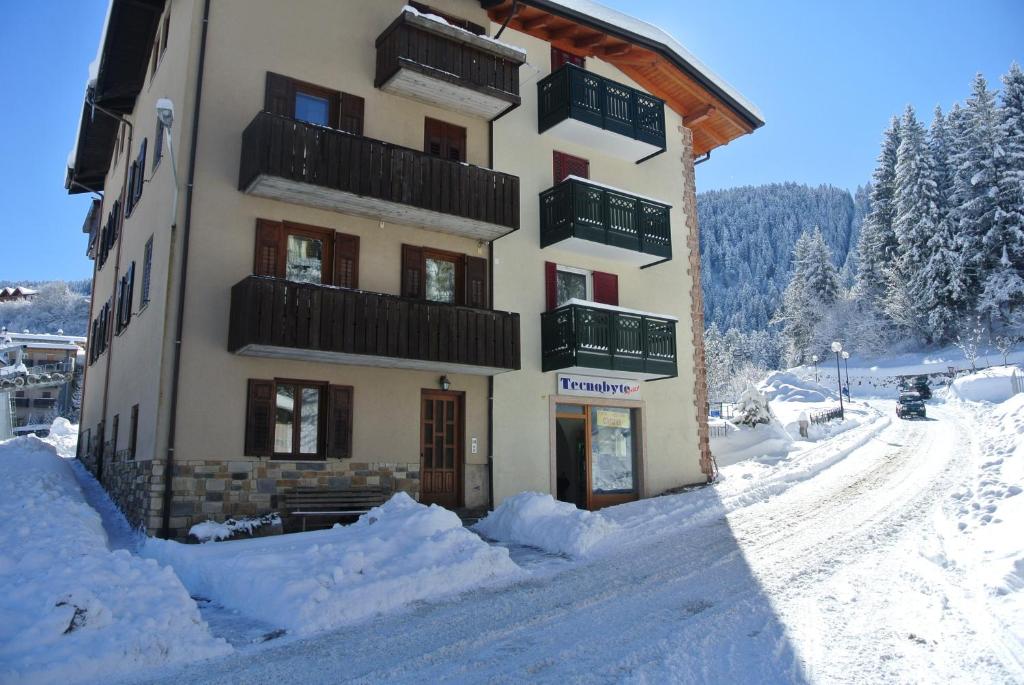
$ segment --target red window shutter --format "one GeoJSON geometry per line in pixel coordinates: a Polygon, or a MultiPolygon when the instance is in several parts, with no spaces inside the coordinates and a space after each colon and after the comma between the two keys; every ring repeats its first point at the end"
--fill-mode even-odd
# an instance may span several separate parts
{"type": "Polygon", "coordinates": [[[553,262],[545,262],[545,279],[546,307],[549,311],[557,308],[557,264],[553,262]]]}
{"type": "Polygon", "coordinates": [[[566,63],[570,63],[582,68],[585,67],[585,58],[572,54],[554,47],[551,47],[551,72],[555,71],[566,63]]]}
{"type": "Polygon", "coordinates": [[[555,185],[569,176],[576,176],[582,178],[589,178],[589,160],[557,151],[553,151],[553,178],[555,185]]]}
{"type": "Polygon", "coordinates": [[[594,301],[600,303],[618,306],[618,294],[617,275],[613,274],[596,271],[592,273],[594,296],[594,301]]]}
{"type": "Polygon", "coordinates": [[[261,219],[257,219],[256,231],[254,265],[253,270],[254,275],[276,277],[284,277],[284,240],[282,223],[261,219]]]}
{"type": "Polygon", "coordinates": [[[425,295],[425,269],[423,252],[422,248],[409,245],[402,245],[402,252],[401,295],[405,297],[422,299],[425,295]]]}
{"type": "Polygon", "coordinates": [[[264,111],[288,117],[294,117],[294,108],[295,92],[293,79],[271,72],[267,72],[266,77],[264,111]]]}
{"type": "Polygon", "coordinates": [[[351,386],[332,386],[328,390],[327,458],[350,458],[352,454],[352,402],[353,390],[351,386]]]}
{"type": "Polygon", "coordinates": [[[358,288],[360,238],[357,236],[336,232],[334,240],[334,285],[347,288],[358,288]]]}
{"type": "Polygon", "coordinates": [[[272,456],[273,450],[273,431],[275,415],[275,397],[274,382],[270,380],[262,380],[250,379],[248,383],[248,391],[247,414],[245,432],[245,456],[272,456]]]}
{"type": "Polygon", "coordinates": [[[466,256],[465,261],[465,304],[471,307],[488,308],[487,267],[487,260],[478,257],[466,256]]]}
{"type": "Polygon", "coordinates": [[[363,135],[364,127],[364,115],[365,103],[364,98],[347,93],[341,93],[340,104],[340,120],[339,125],[340,129],[357,135],[363,135]]]}

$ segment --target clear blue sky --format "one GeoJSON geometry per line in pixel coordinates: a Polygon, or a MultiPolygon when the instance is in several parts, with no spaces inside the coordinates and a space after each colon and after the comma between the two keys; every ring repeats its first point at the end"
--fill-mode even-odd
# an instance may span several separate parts
{"type": "MultiPolygon", "coordinates": [[[[929,118],[935,103],[947,107],[966,96],[973,73],[980,71],[995,85],[1012,60],[1024,61],[1024,0],[938,1],[934,2],[794,0],[783,2],[648,0],[603,0],[608,4],[662,26],[763,110],[767,126],[714,152],[710,161],[698,168],[698,190],[789,180],[811,184],[828,183],[851,189],[869,179],[881,133],[889,118],[911,103],[929,118]]],[[[95,54],[107,0],[41,0],[8,3],[0,31],[0,56],[9,95],[6,107],[0,109],[0,175],[12,206],[0,226],[0,280],[80,279],[91,276],[91,263],[84,257],[85,239],[79,231],[89,202],[86,196],[68,197],[63,189],[63,168],[75,134],[88,64],[95,54]]]]}

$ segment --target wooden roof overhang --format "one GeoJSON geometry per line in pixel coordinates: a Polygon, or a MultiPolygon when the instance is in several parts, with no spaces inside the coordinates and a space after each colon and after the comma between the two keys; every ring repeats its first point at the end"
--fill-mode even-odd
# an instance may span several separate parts
{"type": "Polygon", "coordinates": [[[132,111],[137,96],[144,84],[152,45],[166,0],[112,0],[99,57],[99,64],[95,79],[87,86],[76,144],[74,164],[68,168],[66,187],[70,194],[101,190],[107,173],[118,128],[118,120],[97,108],[124,115],[132,111]]]}
{"type": "Polygon", "coordinates": [[[693,131],[695,157],[702,155],[764,125],[759,115],[737,100],[698,68],[664,43],[611,24],[552,0],[479,0],[492,21],[516,30],[547,41],[557,48],[584,57],[595,57],[612,64],[650,93],[662,99],[683,118],[683,123],[693,131]]]}

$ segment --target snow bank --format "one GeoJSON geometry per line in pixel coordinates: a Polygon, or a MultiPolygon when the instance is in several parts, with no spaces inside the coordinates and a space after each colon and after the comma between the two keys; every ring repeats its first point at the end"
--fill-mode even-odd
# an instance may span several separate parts
{"type": "Polygon", "coordinates": [[[769,401],[796,402],[823,402],[835,396],[832,391],[814,381],[802,378],[794,373],[785,371],[780,371],[769,374],[759,386],[761,392],[769,401]]]}
{"type": "Polygon", "coordinates": [[[504,500],[501,505],[474,526],[474,530],[489,539],[516,543],[574,557],[584,557],[596,546],[618,531],[618,526],[607,519],[600,513],[581,510],[572,504],[555,500],[551,495],[534,492],[523,492],[504,500]]]}
{"type": "Polygon", "coordinates": [[[1008,400],[1014,393],[1014,374],[1020,382],[1024,382],[1024,374],[1019,367],[1013,365],[993,367],[955,379],[950,386],[952,395],[968,401],[980,401],[998,403],[1008,400]]]}
{"type": "Polygon", "coordinates": [[[193,525],[188,533],[200,542],[220,541],[229,539],[237,535],[251,535],[268,526],[277,528],[279,533],[282,523],[280,516],[276,512],[262,516],[250,517],[229,518],[223,522],[209,520],[193,525]]]}
{"type": "Polygon", "coordinates": [[[76,458],[78,431],[78,425],[70,423],[66,418],[60,417],[56,417],[49,428],[49,434],[43,441],[53,445],[60,457],[69,458],[76,458]]]}
{"type": "Polygon", "coordinates": [[[213,639],[193,600],[173,572],[122,551],[110,552],[99,514],[86,503],[69,463],[60,458],[53,447],[34,437],[21,437],[0,444],[0,588],[0,682],[62,683],[106,680],[147,668],[216,656],[231,651],[225,642],[213,639]]]}
{"type": "Polygon", "coordinates": [[[792,447],[793,439],[779,423],[774,419],[767,424],[759,424],[753,427],[739,426],[726,422],[725,435],[721,434],[721,428],[710,439],[711,450],[719,467],[730,465],[746,459],[757,457],[775,457],[785,455],[792,447]]]}
{"type": "Polygon", "coordinates": [[[356,523],[327,530],[192,546],[153,538],[147,541],[140,554],[174,567],[191,593],[214,600],[227,607],[298,634],[307,634],[358,622],[379,614],[395,611],[417,601],[434,600],[476,588],[520,577],[521,570],[512,562],[506,549],[492,547],[463,527],[457,515],[440,507],[420,505],[404,493],[397,493],[386,503],[363,515],[356,523]]]}

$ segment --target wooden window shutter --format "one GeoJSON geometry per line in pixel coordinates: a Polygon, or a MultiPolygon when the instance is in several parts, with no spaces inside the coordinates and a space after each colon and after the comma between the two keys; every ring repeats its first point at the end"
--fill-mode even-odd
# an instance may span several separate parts
{"type": "Polygon", "coordinates": [[[576,176],[580,178],[589,178],[589,160],[557,151],[553,151],[553,178],[555,185],[570,176],[576,176]]]}
{"type": "Polygon", "coordinates": [[[256,229],[255,251],[253,275],[276,277],[284,277],[284,269],[283,228],[280,222],[258,219],[256,229]]]}
{"type": "Polygon", "coordinates": [[[248,383],[248,396],[245,435],[245,449],[244,454],[248,456],[272,456],[273,450],[275,407],[275,387],[274,381],[250,379],[248,383]]]}
{"type": "Polygon", "coordinates": [[[546,307],[549,311],[557,308],[557,264],[553,262],[545,262],[545,281],[546,307]]]}
{"type": "Polygon", "coordinates": [[[424,151],[429,154],[453,161],[466,162],[467,133],[465,128],[426,116],[424,128],[424,151]]]}
{"type": "Polygon", "coordinates": [[[555,71],[567,63],[573,64],[582,68],[585,67],[585,58],[573,54],[559,49],[552,46],[551,51],[551,72],[555,71]]]}
{"type": "Polygon", "coordinates": [[[267,72],[266,78],[264,111],[288,117],[294,117],[295,89],[293,79],[271,72],[267,72]]]}
{"type": "Polygon", "coordinates": [[[353,390],[351,386],[333,386],[328,387],[328,416],[326,457],[335,459],[348,458],[352,457],[352,404],[353,390]]]}
{"type": "Polygon", "coordinates": [[[348,288],[358,288],[360,238],[357,236],[336,232],[334,240],[334,274],[333,285],[348,288]]]}
{"type": "Polygon", "coordinates": [[[488,308],[487,267],[487,260],[479,257],[465,256],[465,304],[470,307],[483,308],[488,308]]]}
{"type": "Polygon", "coordinates": [[[466,162],[467,132],[465,128],[448,123],[446,140],[447,144],[447,152],[445,156],[448,160],[462,162],[466,162]]]}
{"type": "Polygon", "coordinates": [[[402,252],[401,295],[405,297],[422,299],[425,295],[425,268],[423,250],[419,247],[408,245],[402,245],[402,252]]]}
{"type": "Polygon", "coordinates": [[[596,302],[616,306],[618,305],[618,292],[617,275],[613,274],[595,271],[592,275],[593,281],[594,299],[596,302]]]}
{"type": "Polygon", "coordinates": [[[341,93],[340,104],[340,115],[339,128],[344,131],[358,135],[363,135],[364,129],[364,115],[365,103],[364,98],[347,93],[341,93]]]}
{"type": "Polygon", "coordinates": [[[125,318],[124,326],[128,326],[131,320],[133,313],[132,309],[133,305],[135,267],[135,263],[133,260],[126,275],[126,305],[124,314],[125,318]]]}
{"type": "Polygon", "coordinates": [[[137,167],[135,199],[136,204],[143,193],[143,186],[145,178],[145,166],[148,140],[145,138],[141,141],[138,157],[136,161],[137,167]]]}

